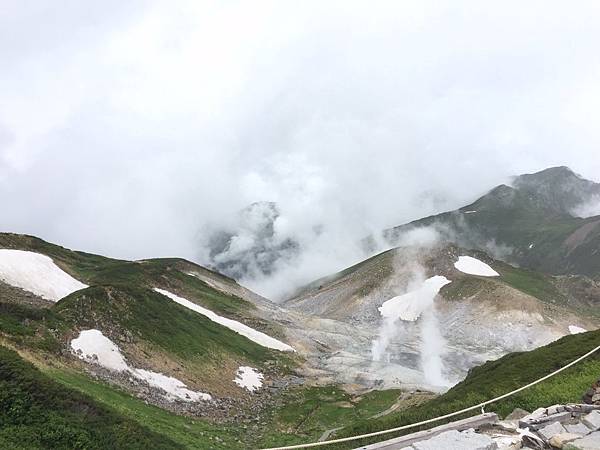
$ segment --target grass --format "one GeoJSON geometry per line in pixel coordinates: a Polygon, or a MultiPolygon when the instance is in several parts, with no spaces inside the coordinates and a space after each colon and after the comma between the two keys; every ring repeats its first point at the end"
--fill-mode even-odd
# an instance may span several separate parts
{"type": "Polygon", "coordinates": [[[0,347],[0,448],[21,449],[146,449],[150,448],[177,449],[182,447],[170,439],[153,431],[103,405],[100,405],[90,397],[56,383],[20,357],[17,353],[4,347],[0,347]]]}
{"type": "Polygon", "coordinates": [[[119,286],[96,286],[74,293],[58,302],[55,307],[55,312],[73,327],[84,328],[97,328],[104,330],[116,327],[121,332],[128,331],[137,339],[141,339],[158,347],[163,351],[187,360],[194,360],[217,364],[228,355],[235,355],[248,362],[258,363],[270,359],[276,359],[279,355],[189,309],[184,307],[149,289],[123,285],[119,286]]]}
{"type": "Polygon", "coordinates": [[[525,293],[548,303],[565,305],[567,299],[556,288],[553,283],[551,277],[546,275],[529,270],[513,267],[507,264],[502,264],[498,269],[501,275],[501,280],[513,287],[525,293]]]}
{"type": "MultiPolygon", "coordinates": [[[[465,380],[455,386],[442,396],[423,405],[404,411],[397,415],[359,423],[341,431],[338,436],[352,436],[392,428],[425,420],[462,409],[511,391],[550,373],[600,344],[600,330],[566,337],[551,344],[529,352],[512,353],[492,362],[488,362],[471,370],[465,380]]],[[[517,407],[529,410],[558,403],[579,402],[583,394],[600,375],[600,351],[588,359],[550,379],[506,399],[486,407],[486,411],[505,416],[517,407]]],[[[331,448],[354,448],[377,440],[357,441],[331,448]]],[[[392,433],[386,439],[400,435],[392,433]]],[[[417,427],[406,432],[417,431],[417,427]]]]}
{"type": "Polygon", "coordinates": [[[143,424],[157,433],[166,436],[183,448],[196,449],[234,449],[243,448],[244,433],[241,427],[212,424],[204,420],[190,417],[178,416],[155,406],[149,405],[125,392],[102,382],[93,381],[88,377],[71,370],[51,368],[46,370],[47,374],[65,386],[79,391],[93,398],[99,403],[115,411],[127,419],[143,424]]]}
{"type": "Polygon", "coordinates": [[[401,393],[401,390],[372,391],[359,397],[354,397],[336,386],[327,386],[323,387],[305,387],[297,388],[286,393],[280,401],[282,405],[273,411],[270,425],[256,446],[265,447],[280,445],[289,445],[316,440],[327,430],[345,426],[361,420],[366,420],[370,417],[385,410],[393,404],[401,393]]]}

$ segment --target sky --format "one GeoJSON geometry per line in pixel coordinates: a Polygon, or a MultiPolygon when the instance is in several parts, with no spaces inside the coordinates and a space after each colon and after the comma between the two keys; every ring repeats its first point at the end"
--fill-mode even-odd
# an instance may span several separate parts
{"type": "Polygon", "coordinates": [[[462,205],[515,175],[564,164],[588,178],[600,181],[600,51],[600,3],[593,1],[373,1],[107,1],[100,2],[3,0],[0,4],[0,230],[32,234],[65,246],[122,258],[180,256],[206,263],[205,239],[207,227],[235,227],[235,213],[254,201],[275,201],[280,207],[277,234],[295,237],[306,251],[275,278],[249,284],[267,295],[277,296],[282,289],[340,269],[360,258],[355,242],[371,232],[462,205]]]}

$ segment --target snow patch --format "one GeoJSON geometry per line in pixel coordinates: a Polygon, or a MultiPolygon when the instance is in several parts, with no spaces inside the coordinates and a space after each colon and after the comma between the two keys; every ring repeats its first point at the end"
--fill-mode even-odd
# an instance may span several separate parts
{"type": "Polygon", "coordinates": [[[262,381],[264,378],[263,374],[259,372],[255,369],[251,367],[245,366],[240,366],[236,374],[236,377],[233,381],[238,385],[243,388],[247,389],[248,391],[253,392],[258,389],[262,387],[262,381]]]}
{"type": "Polygon", "coordinates": [[[571,324],[568,328],[571,335],[576,334],[587,332],[587,330],[578,326],[572,325],[571,324]]]}
{"type": "Polygon", "coordinates": [[[75,354],[80,358],[92,363],[96,363],[108,369],[116,371],[127,371],[129,368],[125,360],[118,347],[108,338],[103,335],[101,331],[94,329],[81,331],[78,338],[72,340],[70,345],[75,354]]]}
{"type": "Polygon", "coordinates": [[[45,255],[33,252],[8,249],[0,249],[0,280],[10,285],[29,291],[47,300],[56,301],[74,292],[88,287],[65,272],[56,265],[51,258],[45,255]]]}
{"type": "Polygon", "coordinates": [[[531,242],[528,247],[528,249],[532,249],[534,246],[533,242],[532,244],[531,242]]]}
{"type": "Polygon", "coordinates": [[[477,213],[477,211],[475,210],[469,210],[467,211],[463,211],[463,214],[470,214],[477,213]]]}
{"type": "Polygon", "coordinates": [[[164,390],[168,394],[167,397],[171,400],[176,398],[187,401],[211,400],[212,397],[208,394],[189,390],[186,385],[176,378],[167,376],[163,374],[142,369],[135,369],[131,372],[138,378],[147,381],[150,385],[158,387],[164,390]]]}
{"type": "Polygon", "coordinates": [[[383,303],[379,310],[383,318],[393,320],[416,321],[425,310],[430,307],[435,297],[443,286],[452,282],[443,276],[434,276],[424,281],[420,288],[402,295],[393,298],[383,303]]]}
{"type": "Polygon", "coordinates": [[[282,351],[295,351],[292,347],[280,341],[237,321],[220,316],[210,310],[200,306],[184,298],[178,296],[166,290],[155,288],[154,290],[181,305],[205,316],[212,321],[226,327],[235,332],[243,336],[264,347],[282,351]]]}
{"type": "Polygon", "coordinates": [[[70,344],[72,351],[77,357],[90,363],[94,363],[113,371],[121,372],[126,371],[136,378],[147,381],[149,385],[163,389],[167,394],[167,399],[171,400],[180,399],[186,401],[212,400],[212,397],[208,394],[189,390],[186,385],[176,378],[170,377],[163,374],[143,369],[137,369],[129,367],[117,345],[115,344],[100,331],[95,329],[81,331],[79,337],[72,340],[70,344]]]}
{"type": "Polygon", "coordinates": [[[475,258],[468,256],[459,256],[458,261],[454,263],[455,268],[464,273],[472,275],[485,276],[491,277],[494,276],[499,276],[499,273],[494,270],[487,264],[475,258]]]}

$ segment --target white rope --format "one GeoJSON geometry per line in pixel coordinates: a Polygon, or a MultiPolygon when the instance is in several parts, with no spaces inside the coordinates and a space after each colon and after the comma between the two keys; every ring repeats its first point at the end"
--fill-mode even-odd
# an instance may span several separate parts
{"type": "Polygon", "coordinates": [[[346,442],[372,437],[404,430],[439,421],[448,418],[463,414],[470,411],[477,409],[506,398],[548,379],[567,369],[600,350],[600,346],[597,347],[573,361],[553,372],[535,381],[503,395],[467,408],[441,416],[415,423],[394,428],[365,434],[361,435],[335,439],[331,440],[311,443],[269,448],[262,450],[286,450],[308,448],[316,447],[346,442]]]}

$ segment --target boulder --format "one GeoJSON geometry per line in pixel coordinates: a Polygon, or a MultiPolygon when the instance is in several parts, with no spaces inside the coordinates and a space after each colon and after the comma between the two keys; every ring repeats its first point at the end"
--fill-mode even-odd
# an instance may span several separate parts
{"type": "Polygon", "coordinates": [[[562,433],[554,435],[549,441],[549,443],[553,448],[563,449],[564,445],[568,443],[576,440],[582,437],[582,436],[578,434],[568,433],[562,433]]]}

